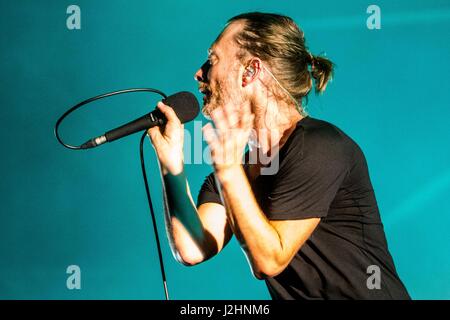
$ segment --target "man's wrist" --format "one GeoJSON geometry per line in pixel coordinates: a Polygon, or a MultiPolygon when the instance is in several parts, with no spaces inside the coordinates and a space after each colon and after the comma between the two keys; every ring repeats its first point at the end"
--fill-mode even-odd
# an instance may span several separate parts
{"type": "Polygon", "coordinates": [[[218,169],[217,168],[215,173],[220,182],[224,187],[228,184],[229,184],[234,182],[237,175],[244,173],[243,168],[241,164],[234,164],[218,169]]]}
{"type": "Polygon", "coordinates": [[[182,160],[180,163],[168,166],[161,166],[161,168],[163,176],[170,174],[175,176],[178,175],[184,171],[184,163],[182,160]]]}

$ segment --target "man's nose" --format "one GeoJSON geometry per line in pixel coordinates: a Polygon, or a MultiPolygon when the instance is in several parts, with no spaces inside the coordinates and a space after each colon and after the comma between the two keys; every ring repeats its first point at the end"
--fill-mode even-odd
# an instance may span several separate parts
{"type": "Polygon", "coordinates": [[[199,69],[198,69],[194,76],[194,79],[199,82],[203,82],[203,73],[201,68],[199,69]]]}
{"type": "Polygon", "coordinates": [[[194,78],[196,81],[205,82],[207,82],[208,78],[208,74],[210,67],[209,61],[206,61],[199,69],[196,73],[195,72],[194,78]]]}

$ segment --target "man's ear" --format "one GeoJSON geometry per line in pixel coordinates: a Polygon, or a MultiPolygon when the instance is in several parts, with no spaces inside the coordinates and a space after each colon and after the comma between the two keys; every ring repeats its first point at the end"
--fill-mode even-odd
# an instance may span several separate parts
{"type": "Polygon", "coordinates": [[[259,75],[261,69],[262,63],[261,65],[261,60],[257,58],[252,58],[249,62],[242,76],[242,86],[244,87],[246,86],[255,80],[259,75]]]}

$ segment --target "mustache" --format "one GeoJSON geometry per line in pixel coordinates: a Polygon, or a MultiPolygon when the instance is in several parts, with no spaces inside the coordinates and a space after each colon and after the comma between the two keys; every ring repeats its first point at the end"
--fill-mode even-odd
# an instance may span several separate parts
{"type": "Polygon", "coordinates": [[[211,90],[208,84],[204,83],[199,83],[198,88],[199,92],[204,93],[210,93],[211,91],[211,90]]]}

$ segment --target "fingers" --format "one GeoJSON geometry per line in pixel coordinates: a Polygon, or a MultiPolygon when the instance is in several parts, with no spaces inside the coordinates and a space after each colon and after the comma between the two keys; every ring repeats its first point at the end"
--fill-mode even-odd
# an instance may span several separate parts
{"type": "Polygon", "coordinates": [[[253,125],[254,114],[252,112],[251,108],[251,104],[247,102],[242,105],[241,104],[240,110],[241,114],[240,121],[240,126],[244,129],[245,129],[250,125],[254,126],[253,125]]]}
{"type": "Polygon", "coordinates": [[[202,130],[205,140],[210,147],[212,153],[214,151],[215,147],[219,142],[218,138],[213,127],[211,123],[208,123],[204,126],[203,126],[202,130]]]}
{"type": "Polygon", "coordinates": [[[157,126],[156,126],[147,130],[147,134],[148,134],[151,140],[151,141],[154,145],[158,145],[160,142],[162,138],[162,135],[159,127],[157,126]]]}
{"type": "Polygon", "coordinates": [[[232,128],[235,127],[237,127],[239,124],[239,112],[237,108],[232,104],[227,104],[223,109],[225,117],[228,123],[228,126],[232,128]]]}
{"type": "Polygon", "coordinates": [[[254,127],[254,123],[255,115],[252,113],[247,112],[245,113],[244,113],[241,119],[241,124],[242,129],[246,130],[250,130],[254,127]]]}
{"type": "Polygon", "coordinates": [[[152,142],[155,146],[163,143],[163,140],[178,140],[183,139],[183,131],[184,127],[177,116],[172,107],[166,105],[160,101],[157,103],[157,107],[166,118],[168,123],[163,127],[157,126],[150,128],[147,132],[152,142]],[[181,129],[181,132],[177,131],[181,129]]]}
{"type": "Polygon", "coordinates": [[[229,104],[223,107],[215,109],[211,112],[211,118],[216,126],[221,132],[225,132],[230,129],[236,128],[243,129],[247,129],[248,125],[253,126],[254,115],[251,111],[251,107],[249,103],[244,103],[238,108],[233,105],[229,104]]]}
{"type": "Polygon", "coordinates": [[[225,162],[226,147],[223,140],[218,135],[211,123],[207,123],[202,129],[204,138],[208,145],[210,149],[211,155],[214,165],[223,165],[225,162]]]}
{"type": "Polygon", "coordinates": [[[221,133],[226,133],[230,128],[224,112],[222,108],[216,108],[218,109],[214,109],[211,113],[211,118],[213,121],[216,127],[220,132],[221,133]]]}
{"type": "Polygon", "coordinates": [[[181,124],[181,123],[175,112],[172,107],[166,105],[160,101],[157,105],[158,109],[164,114],[168,121],[168,122],[172,122],[177,124],[181,124]]]}

